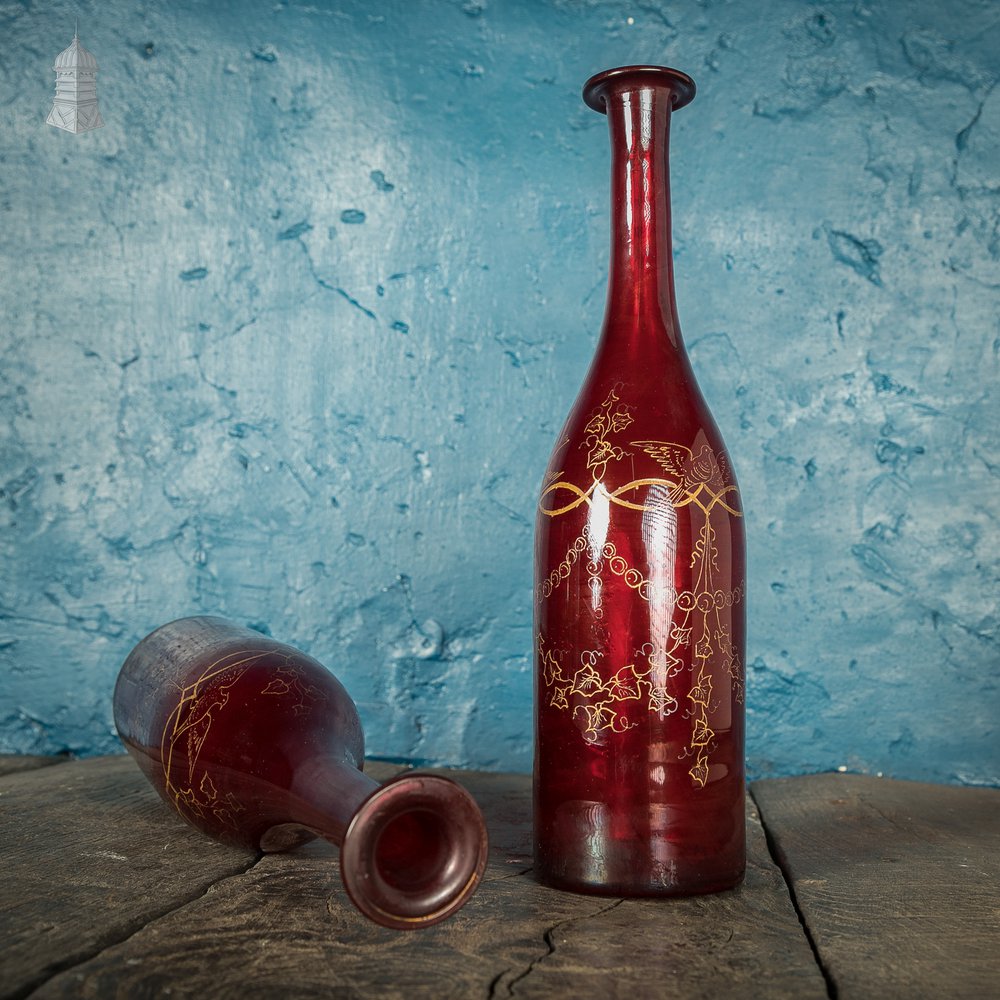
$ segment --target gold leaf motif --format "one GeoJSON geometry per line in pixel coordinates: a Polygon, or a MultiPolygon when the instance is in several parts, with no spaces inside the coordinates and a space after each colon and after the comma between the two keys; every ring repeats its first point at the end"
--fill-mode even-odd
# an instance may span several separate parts
{"type": "Polygon", "coordinates": [[[624,430],[633,422],[633,418],[626,411],[622,410],[617,412],[611,417],[610,430],[613,433],[618,433],[624,430]]]}
{"type": "Polygon", "coordinates": [[[211,800],[214,800],[217,796],[217,791],[207,771],[203,775],[200,785],[200,791],[211,800]]]}
{"type": "Polygon", "coordinates": [[[554,689],[549,703],[553,707],[559,709],[567,709],[569,706],[568,696],[571,690],[569,686],[554,689]]]}
{"type": "Polygon", "coordinates": [[[584,440],[581,445],[588,447],[587,468],[594,470],[595,481],[601,478],[604,466],[613,459],[618,461],[626,455],[623,449],[612,445],[608,440],[608,434],[617,433],[626,428],[633,422],[627,406],[622,406],[615,410],[615,405],[620,400],[615,391],[611,390],[604,402],[591,417],[584,429],[584,440]]]}
{"type": "Polygon", "coordinates": [[[692,688],[688,694],[688,698],[696,704],[707,707],[710,701],[712,688],[712,683],[710,675],[704,673],[699,676],[697,684],[692,688]]]}
{"type": "Polygon", "coordinates": [[[177,792],[178,809],[181,803],[192,813],[199,817],[203,817],[205,813],[194,791],[190,788],[185,788],[177,792]]]}
{"type": "Polygon", "coordinates": [[[675,624],[672,628],[670,636],[678,646],[686,646],[690,644],[692,629],[689,627],[685,628],[675,624]]]}
{"type": "Polygon", "coordinates": [[[594,445],[587,457],[587,464],[589,468],[595,467],[600,464],[606,463],[613,458],[617,459],[623,457],[621,450],[613,447],[604,439],[600,439],[594,445]]]}
{"type": "Polygon", "coordinates": [[[626,731],[633,727],[626,718],[618,714],[605,703],[579,705],[574,713],[575,717],[582,711],[586,719],[586,727],[584,731],[584,738],[589,742],[593,742],[598,738],[598,734],[607,730],[619,733],[626,731]]]}
{"type": "Polygon", "coordinates": [[[695,722],[691,741],[691,746],[696,747],[702,747],[707,746],[715,734],[709,727],[705,718],[701,717],[697,717],[694,721],[695,722]]]}
{"type": "Polygon", "coordinates": [[[696,786],[700,788],[705,786],[707,782],[709,770],[707,760],[707,756],[703,753],[699,755],[694,766],[689,770],[689,774],[696,786]]]}
{"type": "Polygon", "coordinates": [[[279,696],[288,694],[291,690],[291,686],[288,681],[280,677],[275,677],[268,683],[261,693],[263,695],[274,695],[279,696]]]}
{"type": "Polygon", "coordinates": [[[678,705],[677,700],[666,691],[664,686],[651,686],[649,699],[650,709],[662,715],[670,714],[675,711],[678,705]]]}
{"type": "Polygon", "coordinates": [[[579,669],[573,678],[572,691],[586,697],[604,691],[604,685],[599,673],[594,667],[587,665],[579,669]]]}
{"type": "Polygon", "coordinates": [[[543,655],[543,676],[546,686],[551,686],[558,680],[564,680],[562,672],[561,666],[550,651],[546,651],[543,655]]]}
{"type": "Polygon", "coordinates": [[[634,665],[630,664],[618,670],[605,689],[612,701],[639,700],[641,696],[639,685],[639,679],[636,674],[634,665]]]}
{"type": "MultiPolygon", "coordinates": [[[[179,812],[188,817],[205,818],[209,810],[225,822],[231,822],[232,816],[241,807],[230,791],[222,797],[212,778],[198,764],[213,722],[229,703],[231,691],[256,661],[274,654],[272,649],[230,652],[207,667],[195,681],[182,689],[176,707],[167,719],[161,735],[160,750],[165,790],[179,812]]],[[[286,662],[277,668],[277,674],[267,686],[266,694],[282,694],[292,691],[299,695],[294,710],[304,708],[306,700],[312,701],[323,697],[317,688],[303,684],[296,669],[286,656],[286,662]]]]}

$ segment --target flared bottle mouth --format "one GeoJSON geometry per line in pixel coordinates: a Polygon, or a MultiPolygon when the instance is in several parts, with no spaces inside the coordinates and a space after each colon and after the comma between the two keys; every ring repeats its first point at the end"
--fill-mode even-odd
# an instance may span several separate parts
{"type": "Polygon", "coordinates": [[[651,65],[637,65],[614,68],[604,71],[590,78],[583,87],[583,98],[586,104],[595,111],[606,113],[607,94],[613,89],[625,89],[642,86],[668,87],[673,93],[673,111],[691,103],[696,93],[696,85],[690,76],[673,68],[651,65]]]}
{"type": "Polygon", "coordinates": [[[457,911],[475,892],[487,862],[488,838],[482,815],[471,795],[454,781],[434,775],[408,773],[389,781],[368,798],[350,822],[341,849],[341,875],[348,894],[359,910],[381,925],[400,930],[434,925],[457,911]]]}

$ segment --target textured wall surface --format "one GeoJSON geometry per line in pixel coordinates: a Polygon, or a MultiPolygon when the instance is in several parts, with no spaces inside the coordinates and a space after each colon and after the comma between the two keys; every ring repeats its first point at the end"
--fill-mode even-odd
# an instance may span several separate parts
{"type": "Polygon", "coordinates": [[[673,64],[695,76],[700,94],[673,122],[673,189],[679,309],[695,367],[733,455],[746,504],[750,542],[749,759],[755,775],[837,768],[968,783],[1000,783],[997,674],[1000,489],[1000,24],[993,0],[896,2],[501,0],[28,3],[0,2],[0,511],[0,751],[94,753],[116,750],[109,700],[118,667],[132,644],[157,624],[188,613],[218,613],[298,644],[334,668],[358,701],[373,754],[484,767],[528,769],[531,743],[531,558],[534,503],[547,456],[588,364],[603,310],[608,233],[606,123],[579,100],[581,83],[599,69],[634,61],[673,64]],[[96,55],[104,129],[76,136],[47,126],[55,55],[69,44],[77,15],[82,43],[96,55]]]}

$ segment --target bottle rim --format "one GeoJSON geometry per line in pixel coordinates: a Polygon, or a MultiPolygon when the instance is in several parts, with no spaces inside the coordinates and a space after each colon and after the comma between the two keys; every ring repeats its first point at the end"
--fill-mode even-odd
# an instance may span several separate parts
{"type": "Polygon", "coordinates": [[[672,109],[677,110],[689,104],[695,96],[697,88],[694,81],[688,74],[673,68],[655,65],[629,65],[606,70],[591,77],[585,84],[582,92],[583,100],[590,108],[601,113],[606,113],[606,94],[610,86],[625,84],[665,87],[670,89],[673,94],[672,109]]]}
{"type": "Polygon", "coordinates": [[[350,822],[341,847],[341,877],[350,899],[361,912],[381,925],[395,929],[414,929],[433,925],[452,915],[468,901],[478,886],[488,859],[488,839],[484,819],[474,799],[464,788],[446,777],[409,771],[382,785],[365,801],[350,822]],[[395,832],[406,821],[427,829],[432,857],[421,857],[418,846],[412,844],[412,853],[400,855],[399,848],[407,846],[395,832]],[[420,877],[413,878],[412,871],[420,871],[420,877]]]}

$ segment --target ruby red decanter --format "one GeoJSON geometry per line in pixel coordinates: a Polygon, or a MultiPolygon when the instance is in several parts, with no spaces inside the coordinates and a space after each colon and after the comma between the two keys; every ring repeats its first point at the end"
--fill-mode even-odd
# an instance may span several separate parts
{"type": "Polygon", "coordinates": [[[457,784],[441,776],[409,772],[381,786],[363,773],[364,737],[355,705],[339,681],[320,663],[293,648],[219,618],[195,617],[175,621],[151,633],[134,648],[121,669],[114,695],[114,719],[123,742],[160,795],[195,827],[218,840],[255,850],[280,851],[320,836],[341,846],[341,876],[352,902],[371,919],[390,928],[408,929],[435,924],[458,910],[474,892],[487,861],[487,836],[481,813],[471,796],[457,784]]]}
{"type": "Polygon", "coordinates": [[[745,871],[744,752],[745,546],[740,495],[723,441],[698,388],[683,344],[674,297],[668,176],[668,142],[671,114],[694,98],[695,83],[680,71],[651,65],[612,69],[588,80],[583,93],[588,106],[607,115],[612,145],[612,240],[607,308],[594,360],[549,462],[537,514],[535,563],[536,749],[534,781],[535,875],[547,884],[574,891],[631,896],[681,895],[723,890],[739,883],[745,871]]]}

